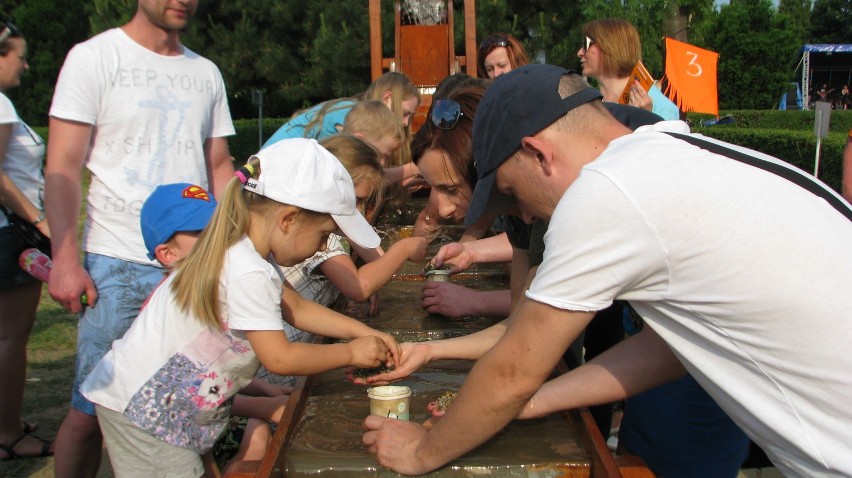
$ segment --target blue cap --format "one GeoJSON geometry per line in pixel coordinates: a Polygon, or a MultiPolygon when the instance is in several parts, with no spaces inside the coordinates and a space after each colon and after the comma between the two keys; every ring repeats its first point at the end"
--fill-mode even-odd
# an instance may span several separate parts
{"type": "Polygon", "coordinates": [[[473,156],[478,178],[465,219],[465,225],[473,225],[485,211],[499,212],[514,201],[500,193],[493,187],[497,168],[520,148],[522,138],[539,133],[574,108],[603,97],[597,89],[588,87],[563,99],[558,91],[560,81],[563,76],[576,73],[557,66],[540,64],[528,64],[498,77],[487,90],[476,111],[473,129],[473,156]]]}
{"type": "Polygon", "coordinates": [[[211,219],[217,204],[214,198],[202,187],[187,183],[175,183],[158,186],[146,200],[141,209],[140,218],[142,234],[149,258],[153,260],[155,256],[154,251],[157,246],[166,242],[177,232],[194,232],[203,230],[211,219]]]}

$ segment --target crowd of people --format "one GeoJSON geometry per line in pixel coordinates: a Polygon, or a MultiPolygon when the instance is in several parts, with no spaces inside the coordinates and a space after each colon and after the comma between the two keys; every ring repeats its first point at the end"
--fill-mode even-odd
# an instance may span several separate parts
{"type": "Polygon", "coordinates": [[[852,260],[852,130],[844,154],[843,195],[782,161],[756,151],[691,133],[674,104],[655,85],[647,89],[629,75],[642,56],[637,29],[621,18],[586,23],[577,54],[581,72],[531,62],[521,42],[506,33],[489,34],[478,47],[478,78],[452,74],[436,89],[425,124],[412,133],[411,120],[422,99],[403,73],[388,72],[355,97],[330,100],[296,113],[236,170],[226,140],[235,133],[219,68],[180,42],[197,3],[140,0],[131,21],[74,46],[63,63],[50,109],[50,137],[47,145],[18,115],[4,92],[19,85],[27,66],[27,40],[11,22],[0,31],[0,245],[0,354],[5,390],[0,396],[0,460],[54,455],[55,477],[94,477],[106,448],[115,476],[215,476],[211,450],[234,415],[247,418],[236,460],[262,458],[297,377],[347,367],[393,367],[370,377],[351,377],[353,386],[401,381],[430,361],[451,358],[477,361],[450,408],[422,424],[369,415],[363,422],[363,443],[380,465],[404,474],[423,474],[441,467],[497,434],[510,421],[592,406],[598,428],[609,434],[615,402],[624,402],[617,449],[640,456],[658,477],[736,476],[752,441],[788,476],[852,476],[852,415],[843,399],[852,395],[849,319],[852,260]],[[410,344],[329,308],[341,295],[377,310],[377,292],[406,261],[424,263],[430,234],[446,220],[469,226],[461,241],[447,244],[429,261],[454,273],[480,262],[510,262],[510,290],[478,291],[447,282],[423,285],[422,309],[452,317],[479,315],[505,318],[490,328],[462,337],[410,344]],[[34,435],[38,425],[22,419],[27,340],[35,319],[42,285],[17,266],[23,242],[9,225],[20,218],[51,239],[54,268],[47,286],[52,299],[80,317],[71,405],[53,444],[34,435]],[[431,191],[414,234],[383,249],[372,224],[386,193],[392,187],[431,191]],[[90,175],[81,243],[77,234],[85,171],[90,175]],[[560,359],[571,365],[571,372],[548,379],[560,359]],[[314,334],[342,341],[314,344],[314,334]]]}

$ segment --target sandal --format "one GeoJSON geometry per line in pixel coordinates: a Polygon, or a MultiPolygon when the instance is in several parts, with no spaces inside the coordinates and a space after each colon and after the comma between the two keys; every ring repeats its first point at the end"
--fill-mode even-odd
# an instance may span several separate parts
{"type": "Polygon", "coordinates": [[[26,420],[22,420],[22,429],[24,434],[30,434],[34,432],[38,429],[38,423],[25,421],[26,420]]]}
{"type": "Polygon", "coordinates": [[[28,458],[52,456],[53,452],[51,449],[51,442],[34,437],[33,438],[41,442],[42,446],[40,452],[34,455],[20,455],[15,452],[14,449],[20,442],[31,434],[25,432],[23,433],[9,445],[0,444],[0,451],[6,452],[7,456],[0,459],[0,461],[4,461],[22,458],[28,458]]]}

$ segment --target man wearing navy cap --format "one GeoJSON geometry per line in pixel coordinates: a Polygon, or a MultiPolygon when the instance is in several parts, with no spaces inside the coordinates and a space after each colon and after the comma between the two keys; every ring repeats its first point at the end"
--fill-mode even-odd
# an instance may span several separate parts
{"type": "Polygon", "coordinates": [[[852,414],[844,397],[852,397],[852,356],[847,350],[852,334],[848,311],[852,309],[852,207],[833,191],[782,161],[751,150],[690,134],[682,122],[666,122],[632,133],[608,114],[582,78],[550,65],[527,65],[501,77],[490,87],[476,113],[473,136],[478,179],[466,220],[475,222],[483,212],[517,203],[525,219],[549,219],[544,260],[526,294],[510,316],[505,334],[479,359],[447,414],[428,430],[418,425],[370,416],[365,421],[364,442],[382,465],[410,475],[436,469],[486,441],[515,417],[525,418],[620,399],[690,373],[749,436],[762,447],[783,474],[793,476],[849,476],[852,472],[852,414]],[[649,326],[589,363],[544,384],[568,344],[585,328],[594,313],[618,299],[629,301],[649,326]]]}

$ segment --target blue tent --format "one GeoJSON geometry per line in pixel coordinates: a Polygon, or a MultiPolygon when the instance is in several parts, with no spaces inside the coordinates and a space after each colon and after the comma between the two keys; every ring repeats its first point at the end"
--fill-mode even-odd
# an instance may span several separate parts
{"type": "Polygon", "coordinates": [[[779,103],[779,110],[788,110],[790,109],[803,110],[803,98],[798,83],[792,82],[789,83],[786,91],[781,95],[781,99],[779,103]]]}

